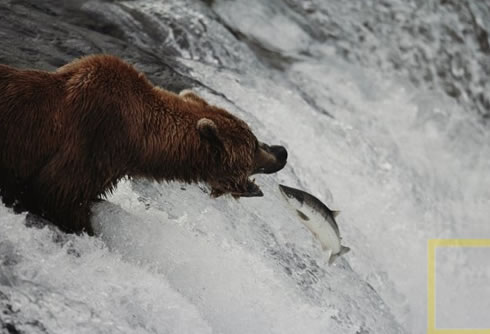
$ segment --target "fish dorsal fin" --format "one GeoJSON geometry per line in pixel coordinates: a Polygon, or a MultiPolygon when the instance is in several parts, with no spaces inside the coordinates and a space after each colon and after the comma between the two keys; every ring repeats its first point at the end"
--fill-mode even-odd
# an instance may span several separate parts
{"type": "Polygon", "coordinates": [[[335,219],[340,213],[340,211],[335,210],[331,212],[333,213],[332,214],[335,219]]]}

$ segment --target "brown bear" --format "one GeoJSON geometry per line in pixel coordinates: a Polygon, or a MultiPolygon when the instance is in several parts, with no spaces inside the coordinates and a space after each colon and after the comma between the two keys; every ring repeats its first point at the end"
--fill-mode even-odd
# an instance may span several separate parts
{"type": "Polygon", "coordinates": [[[287,158],[287,150],[281,146],[269,146],[258,141],[246,123],[222,109],[211,105],[189,90],[176,94],[155,86],[131,65],[116,57],[108,55],[92,55],[74,61],[52,72],[18,69],[0,64],[0,195],[4,203],[19,211],[26,210],[46,218],[66,232],[94,234],[90,222],[90,205],[114,188],[119,180],[126,176],[133,178],[143,177],[159,181],[177,180],[189,183],[203,181],[211,187],[213,197],[229,193],[235,197],[248,196],[261,196],[262,192],[249,177],[255,173],[272,173],[284,168],[287,158]]]}

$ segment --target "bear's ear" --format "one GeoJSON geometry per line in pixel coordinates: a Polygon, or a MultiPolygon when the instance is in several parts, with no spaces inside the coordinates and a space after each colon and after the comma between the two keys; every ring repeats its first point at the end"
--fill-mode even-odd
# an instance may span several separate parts
{"type": "Polygon", "coordinates": [[[206,101],[191,90],[187,89],[183,90],[178,94],[183,98],[203,105],[208,105],[208,103],[206,101]]]}
{"type": "Polygon", "coordinates": [[[205,118],[201,118],[197,123],[196,127],[200,133],[202,135],[208,138],[218,139],[218,129],[215,123],[211,119],[205,118]]]}

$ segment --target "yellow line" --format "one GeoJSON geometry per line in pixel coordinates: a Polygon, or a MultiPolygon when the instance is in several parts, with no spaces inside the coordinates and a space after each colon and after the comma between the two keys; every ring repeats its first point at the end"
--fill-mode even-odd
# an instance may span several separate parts
{"type": "Polygon", "coordinates": [[[428,247],[428,299],[427,303],[428,311],[427,309],[428,315],[428,334],[433,334],[435,329],[435,299],[436,301],[435,292],[435,252],[436,244],[435,242],[439,240],[429,240],[428,247]]]}
{"type": "Polygon", "coordinates": [[[429,242],[429,247],[433,246],[434,247],[490,247],[490,239],[430,239],[429,242]]]}
{"type": "Polygon", "coordinates": [[[490,247],[490,239],[430,239],[428,242],[428,280],[427,303],[428,324],[427,333],[430,334],[490,334],[490,329],[435,329],[435,323],[436,316],[435,309],[436,294],[435,287],[436,272],[435,263],[435,252],[437,247],[490,247]]]}
{"type": "Polygon", "coordinates": [[[490,334],[490,329],[435,329],[432,331],[427,332],[430,334],[490,334]]]}

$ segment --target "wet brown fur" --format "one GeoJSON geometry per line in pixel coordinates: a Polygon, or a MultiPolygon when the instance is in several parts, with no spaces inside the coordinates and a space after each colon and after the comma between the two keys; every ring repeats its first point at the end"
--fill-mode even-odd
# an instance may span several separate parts
{"type": "Polygon", "coordinates": [[[120,59],[109,55],[98,55],[81,58],[52,72],[17,69],[0,64],[0,194],[5,204],[21,210],[27,210],[48,218],[65,231],[93,233],[90,223],[90,203],[113,189],[122,177],[143,177],[158,180],[178,180],[186,182],[204,181],[211,185],[215,195],[230,192],[245,192],[250,185],[248,178],[264,159],[264,152],[259,149],[257,139],[245,123],[222,109],[212,106],[191,91],[178,95],[152,85],[145,76],[120,59]],[[211,120],[215,126],[198,129],[197,124],[202,117],[211,120]]]}

